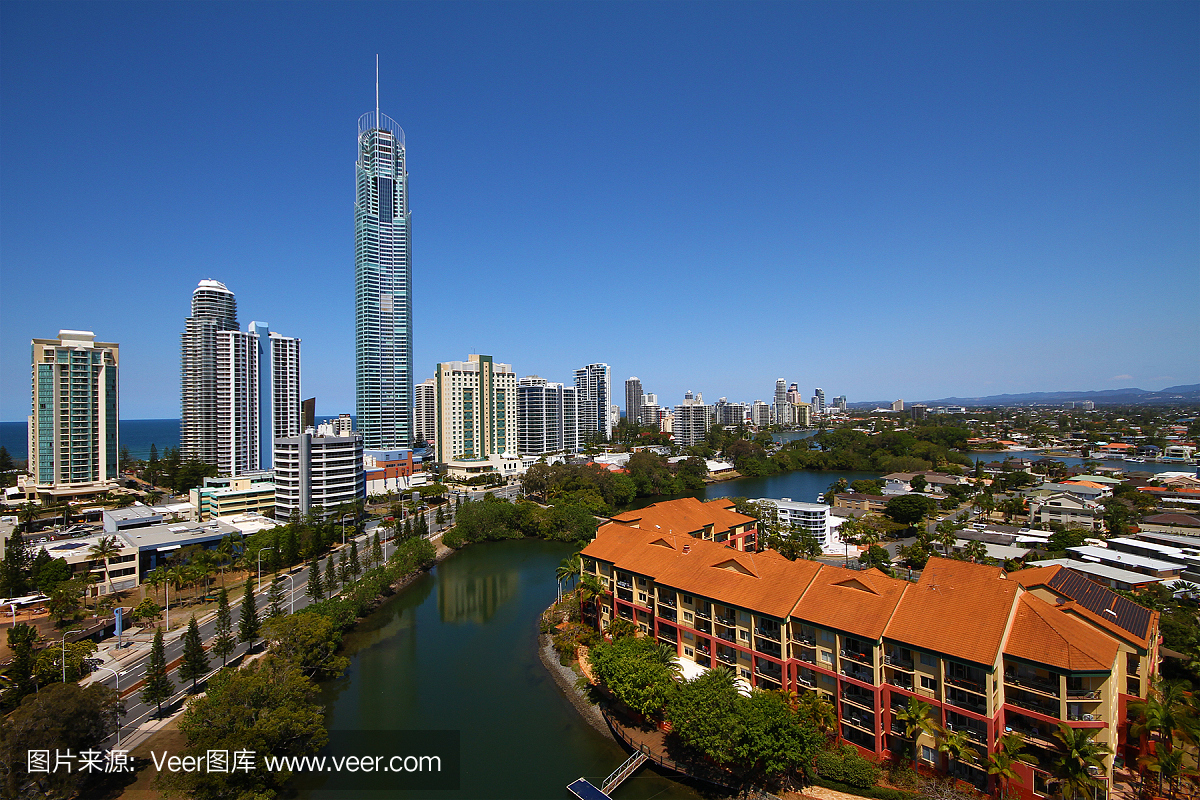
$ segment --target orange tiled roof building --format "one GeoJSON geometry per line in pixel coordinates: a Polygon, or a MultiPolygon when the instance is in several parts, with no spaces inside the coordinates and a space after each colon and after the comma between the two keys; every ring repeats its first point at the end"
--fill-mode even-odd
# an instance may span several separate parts
{"type": "MultiPolygon", "coordinates": [[[[1020,733],[1040,765],[1017,765],[1023,782],[1012,786],[1014,794],[1030,800],[1048,795],[1058,723],[1096,730],[1095,739],[1132,762],[1138,749],[1127,745],[1126,707],[1130,700],[1146,697],[1159,660],[1158,615],[1059,565],[1007,573],[1002,568],[936,558],[930,560],[917,583],[894,579],[877,570],[855,571],[811,561],[789,561],[772,550],[754,551],[755,521],[721,505],[689,499],[662,503],[615,517],[582,552],[584,573],[595,575],[608,590],[598,605],[601,628],[617,616],[633,621],[643,633],[675,648],[680,658],[705,668],[725,664],[744,682],[760,688],[823,692],[837,708],[841,738],[876,756],[911,752],[893,712],[914,696],[930,704],[940,725],[966,733],[979,752],[981,766],[1006,730],[1020,733]]],[[[990,787],[986,768],[945,760],[932,737],[922,733],[916,742],[919,759],[931,768],[946,769],[984,791],[990,787]]],[[[1112,773],[1112,755],[1107,760],[1108,779],[1112,773]]]]}

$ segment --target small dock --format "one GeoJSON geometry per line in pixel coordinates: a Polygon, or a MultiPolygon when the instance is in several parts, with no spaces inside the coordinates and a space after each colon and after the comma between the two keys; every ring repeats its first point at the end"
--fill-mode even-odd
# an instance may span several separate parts
{"type": "Polygon", "coordinates": [[[647,753],[639,750],[635,752],[619,767],[604,780],[601,788],[597,788],[586,779],[581,777],[566,787],[579,800],[612,800],[611,793],[627,778],[636,772],[648,759],[647,753]]]}

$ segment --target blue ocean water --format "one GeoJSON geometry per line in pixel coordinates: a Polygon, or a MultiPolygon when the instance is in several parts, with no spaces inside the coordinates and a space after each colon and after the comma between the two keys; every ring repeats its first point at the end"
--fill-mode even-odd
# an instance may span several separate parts
{"type": "MultiPolygon", "coordinates": [[[[119,445],[128,449],[132,457],[144,459],[148,458],[151,444],[155,444],[160,455],[166,447],[179,447],[180,423],[179,419],[142,419],[140,420],[121,420],[119,426],[119,445]]],[[[5,447],[12,458],[19,461],[27,459],[28,442],[27,422],[0,422],[0,446],[5,447]]]]}

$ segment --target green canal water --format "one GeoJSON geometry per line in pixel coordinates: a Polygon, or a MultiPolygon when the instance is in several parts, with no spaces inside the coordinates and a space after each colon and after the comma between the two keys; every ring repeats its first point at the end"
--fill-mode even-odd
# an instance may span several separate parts
{"type": "MultiPolygon", "coordinates": [[[[461,731],[461,781],[459,790],[399,790],[384,772],[371,777],[368,793],[337,792],[333,782],[300,791],[299,797],[314,800],[354,796],[373,798],[568,798],[567,784],[581,776],[597,784],[626,758],[626,752],[609,737],[585,723],[538,658],[537,619],[556,596],[555,566],[574,549],[569,544],[526,540],[473,544],[449,558],[380,607],[346,637],[345,653],[352,663],[342,678],[320,686],[332,739],[329,751],[344,755],[361,744],[341,744],[340,731],[380,731],[405,729],[461,731]]],[[[638,800],[701,797],[691,789],[645,768],[615,791],[614,800],[638,800]]]]}

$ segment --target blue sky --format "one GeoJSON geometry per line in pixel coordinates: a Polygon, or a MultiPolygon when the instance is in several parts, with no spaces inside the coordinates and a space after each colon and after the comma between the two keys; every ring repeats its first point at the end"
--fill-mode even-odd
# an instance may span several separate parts
{"type": "Polygon", "coordinates": [[[1196,312],[1200,279],[1200,3],[434,3],[6,3],[0,4],[0,420],[24,419],[29,409],[29,339],[79,327],[122,345],[122,417],[178,417],[179,335],[198,279],[221,279],[236,293],[242,326],[255,318],[302,340],[303,391],[324,415],[353,410],[353,184],[357,117],[374,107],[374,57],[381,58],[381,107],[406,129],[413,227],[416,379],[432,376],[434,363],[483,351],[527,374],[568,381],[573,368],[600,360],[612,364],[615,395],[630,374],[671,404],[687,389],[740,400],[768,399],[777,377],[859,400],[1138,386],[1147,389],[1200,381],[1196,312]]]}

